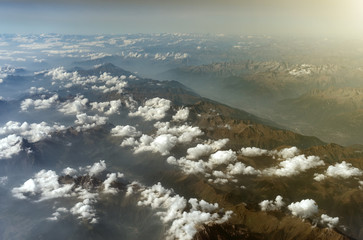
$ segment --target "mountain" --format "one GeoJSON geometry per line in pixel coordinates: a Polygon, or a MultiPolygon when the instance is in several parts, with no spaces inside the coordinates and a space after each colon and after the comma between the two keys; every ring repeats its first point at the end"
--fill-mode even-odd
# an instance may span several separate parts
{"type": "Polygon", "coordinates": [[[360,127],[362,121],[359,92],[363,86],[360,80],[363,76],[361,68],[349,65],[329,64],[322,65],[304,64],[290,64],[286,62],[255,62],[251,61],[237,62],[232,61],[198,66],[192,66],[174,69],[165,72],[159,77],[175,79],[189,86],[201,95],[237,108],[246,110],[254,114],[270,120],[297,132],[307,135],[314,135],[326,141],[347,145],[362,142],[360,127]]]}

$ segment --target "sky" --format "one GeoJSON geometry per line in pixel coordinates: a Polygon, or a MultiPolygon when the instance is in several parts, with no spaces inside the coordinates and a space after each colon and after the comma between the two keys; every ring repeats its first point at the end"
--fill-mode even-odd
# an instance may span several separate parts
{"type": "Polygon", "coordinates": [[[308,0],[302,1],[290,0],[172,0],[48,0],[0,0],[0,33],[54,33],[77,34],[107,34],[172,32],[191,33],[258,34],[297,36],[322,36],[357,37],[363,36],[363,0],[308,0]]]}

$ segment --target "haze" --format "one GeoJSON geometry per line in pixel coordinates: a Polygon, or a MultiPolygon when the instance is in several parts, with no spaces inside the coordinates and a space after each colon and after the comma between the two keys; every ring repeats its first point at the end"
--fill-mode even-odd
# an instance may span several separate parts
{"type": "Polygon", "coordinates": [[[127,33],[174,32],[187,32],[237,34],[261,34],[291,36],[309,36],[349,38],[362,36],[363,30],[363,5],[361,0],[333,1],[322,0],[316,1],[287,1],[283,0],[273,1],[260,0],[256,1],[236,1],[232,0],[224,1],[207,1],[203,0],[193,1],[166,1],[162,0],[152,1],[141,0],[133,1],[118,1],[114,0],[102,1],[97,0],[89,1],[82,0],[72,1],[68,0],[56,1],[48,1],[40,0],[30,1],[16,0],[16,1],[0,1],[0,32],[5,33],[48,33],[52,32],[70,34],[100,34],[104,33],[113,34],[127,33]]]}

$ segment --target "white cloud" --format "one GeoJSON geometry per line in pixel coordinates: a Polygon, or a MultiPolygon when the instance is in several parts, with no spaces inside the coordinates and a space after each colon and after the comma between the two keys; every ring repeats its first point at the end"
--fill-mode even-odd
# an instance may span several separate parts
{"type": "Polygon", "coordinates": [[[329,228],[332,228],[336,226],[339,222],[339,217],[334,217],[334,218],[329,216],[325,214],[322,214],[321,217],[321,223],[323,224],[327,224],[329,228]]]}
{"type": "Polygon", "coordinates": [[[22,101],[21,104],[21,110],[24,111],[28,111],[29,108],[34,108],[32,109],[39,110],[48,109],[50,108],[58,102],[58,95],[56,94],[51,97],[47,99],[35,99],[37,100],[29,99],[29,98],[22,101]]]}
{"type": "Polygon", "coordinates": [[[183,157],[177,160],[175,157],[171,156],[167,158],[167,163],[178,166],[182,169],[182,171],[188,174],[205,173],[205,172],[207,168],[207,162],[205,162],[202,160],[196,161],[190,160],[186,158],[183,157]]]}
{"type": "Polygon", "coordinates": [[[194,127],[186,125],[177,126],[171,127],[169,122],[158,122],[153,125],[158,129],[157,131],[157,135],[167,134],[171,134],[178,137],[178,142],[181,143],[188,143],[192,141],[195,138],[204,134],[203,133],[199,128],[200,127],[194,127]]]}
{"type": "Polygon", "coordinates": [[[348,178],[355,176],[361,176],[363,173],[360,169],[353,167],[351,163],[348,163],[344,161],[340,162],[342,163],[337,163],[333,166],[329,166],[327,170],[326,171],[326,175],[331,177],[335,177],[348,178]]]}
{"type": "Polygon", "coordinates": [[[75,120],[75,124],[80,125],[82,126],[77,126],[77,131],[80,131],[89,129],[93,128],[97,126],[106,124],[106,123],[108,119],[107,117],[103,117],[98,115],[90,116],[85,113],[81,113],[76,115],[77,120],[75,120]]]}
{"type": "Polygon", "coordinates": [[[261,156],[269,154],[269,151],[267,150],[254,147],[245,147],[247,148],[242,148],[241,150],[241,154],[244,156],[250,157],[254,157],[261,156]]]}
{"type": "Polygon", "coordinates": [[[120,173],[111,173],[107,175],[107,179],[103,182],[104,188],[104,192],[114,194],[115,194],[119,191],[115,188],[111,187],[111,184],[117,180],[118,178],[122,178],[124,175],[120,173]]]}
{"type": "Polygon", "coordinates": [[[189,108],[185,107],[187,108],[183,108],[179,109],[176,113],[172,118],[174,121],[186,121],[188,119],[189,115],[189,108]]]}
{"type": "Polygon", "coordinates": [[[68,167],[64,169],[63,169],[62,173],[65,175],[74,176],[79,172],[75,169],[68,167]]]}
{"type": "Polygon", "coordinates": [[[203,144],[199,144],[195,147],[189,148],[187,151],[187,158],[190,159],[195,160],[200,158],[200,157],[209,155],[216,151],[221,149],[222,148],[228,143],[229,139],[221,139],[216,141],[210,142],[210,141],[203,144]]]}
{"type": "Polygon", "coordinates": [[[314,200],[310,199],[304,199],[299,202],[295,202],[288,205],[288,208],[294,216],[297,216],[303,218],[307,218],[311,217],[315,214],[318,213],[318,206],[314,200]]]}
{"type": "Polygon", "coordinates": [[[42,122],[38,124],[35,123],[29,124],[25,122],[21,124],[20,122],[9,121],[1,128],[0,129],[0,135],[16,134],[21,136],[25,138],[31,142],[36,142],[49,137],[51,132],[60,131],[62,131],[66,129],[66,127],[62,125],[57,125],[49,126],[46,122],[42,122]]]}
{"type": "Polygon", "coordinates": [[[298,148],[294,146],[294,147],[289,148],[285,148],[281,150],[277,153],[278,156],[284,159],[290,158],[294,158],[293,157],[298,155],[300,152],[298,148]]]}
{"type": "Polygon", "coordinates": [[[89,104],[92,106],[92,109],[95,109],[100,112],[104,112],[106,115],[110,115],[115,113],[119,113],[118,109],[121,107],[121,100],[113,100],[109,102],[93,102],[89,104]],[[107,109],[109,110],[106,110],[107,109]]]}
{"type": "Polygon", "coordinates": [[[157,209],[157,214],[166,225],[167,223],[169,227],[166,233],[166,239],[170,239],[191,240],[197,232],[198,227],[204,224],[207,224],[211,222],[222,223],[228,220],[233,212],[229,211],[221,214],[218,208],[218,204],[211,204],[202,200],[198,202],[198,200],[193,198],[188,201],[183,197],[175,194],[170,190],[163,188],[159,182],[158,184],[146,189],[141,192],[141,198],[137,205],[142,206],[149,206],[154,209],[157,209]]]}
{"type": "Polygon", "coordinates": [[[74,115],[82,113],[82,111],[86,109],[87,107],[88,100],[86,97],[85,99],[83,95],[79,95],[81,96],[76,96],[73,100],[69,100],[59,105],[58,111],[68,115],[74,115]]]}
{"type": "MultiPolygon", "coordinates": [[[[269,175],[284,176],[291,176],[299,174],[302,172],[304,172],[309,169],[324,165],[326,164],[318,157],[316,156],[310,156],[306,157],[305,155],[298,155],[280,162],[278,166],[279,167],[273,167],[263,170],[263,174],[269,175]]],[[[290,153],[286,153],[285,156],[292,156],[291,151],[290,153]]]]}
{"type": "Polygon", "coordinates": [[[226,164],[233,162],[235,162],[237,159],[236,153],[234,151],[230,150],[220,150],[215,153],[214,153],[209,157],[208,166],[210,166],[210,168],[212,168],[217,165],[226,164]]]}
{"type": "Polygon", "coordinates": [[[89,220],[91,224],[94,224],[98,222],[95,211],[94,207],[91,205],[95,203],[95,200],[93,199],[86,199],[82,202],[79,202],[73,206],[70,210],[70,211],[73,215],[77,215],[80,217],[78,218],[89,220]]]}
{"type": "Polygon", "coordinates": [[[171,102],[172,101],[158,97],[151,99],[147,100],[144,104],[144,106],[140,106],[136,112],[131,112],[130,111],[129,116],[133,117],[138,116],[142,117],[147,121],[155,120],[159,120],[165,117],[167,111],[170,109],[171,102]]]}
{"type": "Polygon", "coordinates": [[[48,92],[47,91],[45,88],[41,87],[37,88],[36,87],[32,87],[29,89],[29,93],[32,94],[39,94],[44,92],[48,92]]]}
{"type": "Polygon", "coordinates": [[[139,145],[135,147],[134,151],[137,153],[147,151],[158,152],[162,155],[167,155],[169,154],[171,149],[177,144],[178,138],[170,134],[163,134],[158,136],[154,139],[151,137],[146,135],[142,135],[140,139],[140,143],[139,145]]]}
{"type": "Polygon", "coordinates": [[[111,129],[111,132],[112,136],[127,137],[135,137],[142,136],[140,135],[143,134],[134,127],[129,125],[123,126],[119,125],[111,129]]]}
{"type": "Polygon", "coordinates": [[[1,139],[0,140],[0,160],[3,159],[8,159],[17,154],[22,150],[22,137],[17,136],[13,134],[1,139]]]}
{"type": "Polygon", "coordinates": [[[229,164],[227,167],[228,174],[233,175],[243,174],[244,175],[256,175],[261,173],[260,171],[250,166],[246,166],[245,164],[241,162],[238,162],[234,164],[229,164]]]}
{"type": "Polygon", "coordinates": [[[86,168],[89,175],[91,176],[95,176],[99,174],[105,170],[106,170],[106,164],[104,160],[100,160],[100,161],[95,163],[91,166],[87,166],[86,168]]]}
{"type": "Polygon", "coordinates": [[[314,176],[314,180],[317,181],[321,181],[325,179],[325,175],[323,174],[319,174],[315,173],[314,176]]]}
{"type": "Polygon", "coordinates": [[[275,199],[274,201],[270,200],[265,200],[259,203],[260,206],[262,211],[276,211],[281,209],[285,204],[282,199],[283,199],[279,194],[275,199]]]}
{"type": "Polygon", "coordinates": [[[67,184],[61,185],[58,181],[58,176],[55,172],[51,170],[47,171],[46,170],[42,170],[35,174],[34,178],[27,180],[24,184],[17,188],[12,189],[13,196],[20,199],[25,199],[29,196],[34,196],[39,195],[39,201],[42,201],[48,199],[63,197],[67,197],[71,196],[71,190],[74,184],[67,184]]]}

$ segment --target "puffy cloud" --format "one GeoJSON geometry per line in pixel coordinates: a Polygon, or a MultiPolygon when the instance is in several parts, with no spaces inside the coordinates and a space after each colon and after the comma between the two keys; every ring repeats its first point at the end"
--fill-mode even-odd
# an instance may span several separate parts
{"type": "Polygon", "coordinates": [[[121,144],[120,146],[125,147],[132,147],[138,145],[139,143],[134,137],[130,137],[125,139],[124,139],[121,144]]]}
{"type": "Polygon", "coordinates": [[[58,111],[68,115],[74,115],[79,114],[84,110],[87,108],[88,99],[86,97],[85,99],[83,95],[79,95],[81,96],[76,96],[73,100],[69,100],[59,105],[58,111]]]}
{"type": "Polygon", "coordinates": [[[315,173],[314,176],[313,180],[314,179],[316,181],[321,181],[325,179],[325,175],[323,174],[319,174],[315,173]]]}
{"type": "Polygon", "coordinates": [[[99,174],[105,170],[106,170],[106,164],[104,160],[99,160],[101,161],[94,163],[91,167],[91,165],[86,167],[86,170],[90,176],[95,176],[99,174]]]}
{"type": "Polygon", "coordinates": [[[221,139],[216,141],[210,142],[210,141],[206,143],[202,144],[199,144],[195,147],[189,148],[187,151],[187,158],[190,159],[199,159],[200,157],[209,155],[216,151],[221,149],[222,148],[228,143],[229,139],[221,139]]]}
{"type": "Polygon", "coordinates": [[[318,213],[318,206],[314,200],[310,199],[304,199],[299,202],[295,202],[288,205],[288,208],[294,216],[297,216],[303,218],[308,218],[312,216],[317,213],[318,213]]]}
{"type": "Polygon", "coordinates": [[[107,117],[103,117],[98,115],[90,116],[85,113],[81,113],[76,115],[77,119],[75,122],[77,124],[82,126],[77,126],[77,131],[85,130],[96,127],[97,126],[106,124],[106,122],[108,119],[107,117]]]}
{"type": "Polygon", "coordinates": [[[236,153],[234,151],[230,150],[220,150],[210,155],[208,163],[211,169],[212,168],[217,165],[226,164],[233,162],[235,162],[237,159],[236,153]]]}
{"type": "MultiPolygon", "coordinates": [[[[302,172],[304,172],[309,169],[319,166],[325,165],[324,161],[320,160],[320,158],[316,156],[310,156],[306,157],[305,155],[298,155],[280,162],[278,166],[279,167],[274,167],[263,170],[263,174],[269,175],[284,176],[291,176],[299,174],[302,172]]],[[[286,153],[285,156],[292,156],[291,151],[290,153],[286,153]]]]}
{"type": "Polygon", "coordinates": [[[84,86],[88,84],[92,84],[92,89],[96,90],[100,90],[106,93],[112,91],[117,91],[122,94],[123,88],[128,84],[124,81],[126,78],[125,76],[115,77],[111,76],[110,74],[105,72],[97,76],[88,76],[86,77],[80,76],[78,72],[68,72],[62,67],[49,70],[44,76],[50,76],[54,82],[59,81],[63,83],[66,88],[72,87],[74,85],[79,85],[84,86]],[[104,85],[99,86],[93,84],[100,83],[100,82],[104,84],[104,85]]]}
{"type": "Polygon", "coordinates": [[[170,190],[165,188],[159,183],[147,188],[141,192],[141,197],[138,203],[139,206],[149,206],[154,209],[158,210],[157,214],[165,224],[170,226],[166,233],[166,239],[172,239],[191,240],[197,232],[198,227],[204,224],[207,224],[211,222],[222,223],[228,220],[233,212],[228,211],[223,214],[218,211],[218,204],[211,204],[203,200],[199,201],[193,198],[187,201],[184,197],[175,194],[170,190]]]}
{"type": "Polygon", "coordinates": [[[18,154],[22,149],[22,137],[17,136],[13,134],[1,139],[0,140],[0,160],[2,159],[6,159],[10,158],[14,155],[18,154]]]}
{"type": "Polygon", "coordinates": [[[91,205],[97,202],[93,199],[85,199],[85,200],[74,205],[70,210],[70,211],[73,215],[77,215],[80,217],[78,218],[89,220],[91,224],[94,224],[98,222],[95,211],[94,207],[91,205]]]}
{"type": "Polygon", "coordinates": [[[71,196],[71,190],[74,184],[67,184],[61,185],[58,181],[58,176],[55,172],[51,170],[47,171],[46,170],[42,170],[35,174],[34,178],[27,180],[24,184],[19,187],[12,189],[12,193],[14,197],[21,199],[25,199],[29,196],[34,196],[39,195],[39,201],[42,201],[48,199],[63,197],[67,197],[71,196]]]}
{"type": "Polygon", "coordinates": [[[141,136],[139,145],[135,147],[134,151],[137,153],[147,151],[158,152],[162,155],[167,155],[169,154],[171,149],[177,144],[178,138],[170,134],[163,134],[158,136],[154,139],[150,136],[144,135],[141,136]]]}
{"type": "Polygon", "coordinates": [[[329,216],[325,214],[322,214],[321,217],[321,221],[319,221],[323,224],[327,224],[329,228],[332,228],[336,226],[339,222],[339,217],[334,217],[334,218],[329,216]]]}
{"type": "Polygon", "coordinates": [[[129,125],[123,126],[119,125],[111,129],[111,132],[112,136],[127,137],[135,137],[142,136],[140,135],[143,134],[134,127],[129,125]]]}
{"type": "Polygon", "coordinates": [[[229,164],[227,167],[228,174],[233,175],[243,174],[244,175],[256,175],[261,173],[260,171],[250,166],[246,166],[245,164],[241,162],[238,162],[234,164],[229,164]]]}
{"type": "Polygon", "coordinates": [[[57,125],[49,126],[46,122],[42,122],[38,124],[35,123],[29,124],[25,122],[21,124],[20,122],[9,121],[1,128],[0,129],[0,135],[16,134],[21,136],[27,139],[31,142],[36,142],[46,138],[50,137],[50,133],[56,131],[62,131],[66,129],[66,127],[62,125],[57,125]]]}
{"type": "Polygon", "coordinates": [[[167,163],[172,164],[170,165],[175,165],[181,168],[183,172],[184,172],[187,174],[206,173],[205,172],[207,168],[207,162],[206,162],[202,160],[196,161],[190,160],[186,158],[183,157],[177,160],[174,156],[171,156],[167,158],[167,163]]]}
{"type": "Polygon", "coordinates": [[[52,216],[53,217],[48,217],[47,220],[51,221],[55,221],[59,220],[60,217],[62,213],[68,213],[69,211],[69,210],[63,207],[61,207],[59,208],[56,209],[56,212],[53,213],[52,216]]]}
{"type": "Polygon", "coordinates": [[[118,109],[121,107],[121,100],[113,100],[109,102],[99,102],[101,103],[93,102],[89,104],[92,106],[92,109],[95,109],[100,112],[104,112],[106,115],[110,115],[115,113],[119,113],[118,109]],[[108,108],[108,110],[104,110],[107,108],[108,108]]]}
{"type": "Polygon", "coordinates": [[[29,93],[32,94],[39,94],[44,92],[48,92],[47,91],[45,88],[41,87],[37,88],[36,87],[32,87],[29,89],[29,93]]]}
{"type": "Polygon", "coordinates": [[[68,167],[64,169],[63,169],[62,173],[65,175],[74,176],[79,172],[75,169],[68,167]]]}
{"type": "Polygon", "coordinates": [[[155,97],[157,98],[150,99],[145,102],[143,106],[140,106],[136,112],[131,112],[130,111],[129,116],[133,117],[138,116],[142,117],[147,121],[155,120],[159,120],[165,117],[167,111],[170,109],[171,101],[163,98],[155,97]]]}
{"type": "Polygon", "coordinates": [[[245,147],[247,148],[242,148],[241,150],[241,154],[244,156],[250,157],[254,157],[261,156],[269,154],[269,151],[267,150],[254,147],[245,147]]]}
{"type": "Polygon", "coordinates": [[[29,98],[22,101],[21,104],[21,110],[24,111],[28,111],[29,108],[34,108],[35,110],[39,110],[48,109],[58,102],[58,95],[56,94],[51,97],[47,99],[38,99],[34,100],[29,98]]]}
{"type": "Polygon", "coordinates": [[[327,170],[326,171],[326,175],[332,177],[336,177],[347,178],[355,176],[361,176],[363,173],[360,169],[353,167],[351,163],[347,163],[344,161],[340,162],[342,163],[337,163],[333,166],[329,166],[327,170]]]}
{"type": "Polygon", "coordinates": [[[171,127],[169,122],[158,122],[153,125],[158,129],[157,131],[157,135],[166,134],[171,134],[178,137],[178,142],[183,143],[188,143],[192,141],[195,138],[204,134],[203,133],[199,128],[200,127],[193,127],[188,125],[184,125],[171,127]]]}
{"type": "Polygon", "coordinates": [[[118,178],[122,178],[124,175],[120,173],[111,173],[107,175],[107,179],[103,182],[104,188],[104,192],[114,194],[115,194],[119,191],[115,188],[111,187],[111,184],[117,180],[118,178]]]}
{"type": "Polygon", "coordinates": [[[171,118],[175,121],[186,121],[188,119],[189,115],[189,108],[182,108],[180,109],[176,112],[176,114],[171,118]]]}
{"type": "Polygon", "coordinates": [[[276,211],[281,209],[285,204],[282,199],[283,199],[279,194],[275,199],[274,201],[270,200],[265,200],[259,203],[260,206],[262,211],[276,211]]]}
{"type": "Polygon", "coordinates": [[[295,156],[297,156],[300,152],[298,148],[294,146],[294,147],[289,148],[285,148],[281,150],[277,153],[278,156],[284,158],[282,159],[293,158],[295,156]]]}

